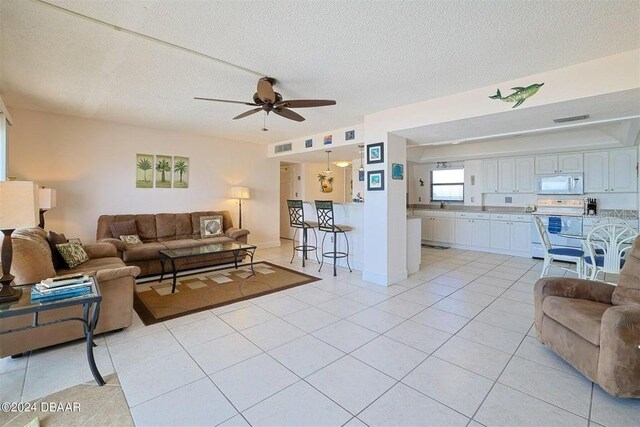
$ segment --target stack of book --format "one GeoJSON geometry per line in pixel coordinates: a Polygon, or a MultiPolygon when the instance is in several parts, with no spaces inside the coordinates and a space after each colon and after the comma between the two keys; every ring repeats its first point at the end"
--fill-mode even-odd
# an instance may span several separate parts
{"type": "Polygon", "coordinates": [[[91,292],[92,279],[86,275],[77,275],[58,278],[54,278],[46,279],[37,284],[33,285],[31,292],[31,302],[45,302],[81,296],[91,292]]]}

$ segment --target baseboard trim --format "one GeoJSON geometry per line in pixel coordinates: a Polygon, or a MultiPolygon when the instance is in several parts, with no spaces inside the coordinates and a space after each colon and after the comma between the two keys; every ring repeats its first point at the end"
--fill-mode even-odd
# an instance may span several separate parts
{"type": "Polygon", "coordinates": [[[254,245],[258,248],[263,249],[281,247],[281,243],[279,239],[278,241],[271,241],[259,243],[249,243],[254,245]]]}

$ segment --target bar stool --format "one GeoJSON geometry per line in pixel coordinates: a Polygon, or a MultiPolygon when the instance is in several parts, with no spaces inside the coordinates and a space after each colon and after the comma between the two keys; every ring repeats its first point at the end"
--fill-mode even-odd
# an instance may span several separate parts
{"type": "Polygon", "coordinates": [[[302,266],[305,267],[305,262],[308,258],[307,255],[309,251],[314,251],[316,254],[316,259],[320,262],[317,253],[317,247],[308,245],[308,237],[307,230],[310,229],[314,232],[315,238],[315,242],[317,242],[317,235],[314,229],[318,226],[317,222],[309,221],[305,221],[303,203],[301,200],[287,200],[289,214],[290,226],[296,229],[293,238],[293,253],[290,263],[292,263],[297,251],[301,251],[303,253],[302,260],[302,266]],[[303,234],[302,241],[302,245],[296,245],[297,239],[296,241],[297,233],[301,228],[303,234]]]}
{"type": "Polygon", "coordinates": [[[346,262],[350,272],[352,272],[349,262],[349,243],[346,232],[351,231],[353,227],[342,225],[335,225],[334,220],[333,201],[326,201],[316,200],[315,203],[318,221],[318,230],[325,232],[323,237],[321,246],[322,250],[322,260],[318,271],[321,272],[325,257],[334,259],[333,260],[334,277],[337,275],[336,263],[338,258],[346,258],[346,262]],[[333,233],[333,251],[324,252],[324,241],[328,233],[333,233]],[[346,242],[346,252],[338,251],[337,248],[337,234],[343,234],[346,242]]]}

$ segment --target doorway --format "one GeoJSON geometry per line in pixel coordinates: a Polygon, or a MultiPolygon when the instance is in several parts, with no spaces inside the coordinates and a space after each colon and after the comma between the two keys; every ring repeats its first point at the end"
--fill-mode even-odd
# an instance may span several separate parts
{"type": "Polygon", "coordinates": [[[293,230],[290,226],[289,221],[289,215],[288,211],[287,200],[296,198],[295,195],[295,166],[287,163],[281,163],[280,168],[280,237],[283,239],[293,239],[293,230]]]}

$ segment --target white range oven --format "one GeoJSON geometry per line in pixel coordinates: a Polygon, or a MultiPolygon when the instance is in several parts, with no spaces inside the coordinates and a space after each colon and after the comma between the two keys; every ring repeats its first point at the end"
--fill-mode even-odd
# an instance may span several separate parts
{"type": "MultiPolygon", "coordinates": [[[[547,199],[538,199],[537,204],[537,211],[532,214],[539,217],[547,230],[551,244],[555,247],[561,247],[581,249],[584,223],[583,219],[584,209],[584,201],[580,199],[565,200],[547,199]],[[554,231],[559,230],[555,233],[549,232],[549,226],[550,218],[552,218],[553,226],[554,231]]],[[[531,221],[532,233],[532,257],[537,258],[544,258],[544,252],[536,226],[535,221],[531,221]]]]}

